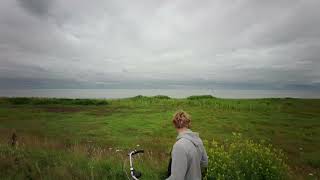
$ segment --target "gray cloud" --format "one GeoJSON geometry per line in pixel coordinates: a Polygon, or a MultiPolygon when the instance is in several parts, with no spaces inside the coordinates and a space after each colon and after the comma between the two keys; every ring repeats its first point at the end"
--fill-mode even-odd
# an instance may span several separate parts
{"type": "Polygon", "coordinates": [[[320,25],[315,22],[320,22],[320,12],[316,9],[320,6],[320,1],[314,0],[303,1],[299,0],[272,0],[263,2],[251,0],[242,1],[234,0],[218,0],[197,2],[189,0],[173,0],[158,1],[142,0],[133,2],[122,0],[97,1],[75,0],[20,0],[16,1],[4,0],[0,3],[0,71],[1,87],[7,87],[30,80],[29,86],[39,87],[36,82],[53,82],[55,88],[65,87],[66,82],[70,83],[81,84],[86,87],[105,84],[103,87],[114,87],[116,83],[124,87],[132,87],[132,81],[136,84],[146,84],[151,87],[160,84],[164,87],[170,87],[174,84],[181,84],[190,86],[213,87],[220,86],[233,87],[259,87],[263,88],[296,87],[318,87],[320,82],[320,25]]]}
{"type": "Polygon", "coordinates": [[[18,1],[22,8],[23,8],[29,12],[37,16],[44,16],[48,15],[49,9],[52,2],[51,0],[18,0],[18,1]]]}

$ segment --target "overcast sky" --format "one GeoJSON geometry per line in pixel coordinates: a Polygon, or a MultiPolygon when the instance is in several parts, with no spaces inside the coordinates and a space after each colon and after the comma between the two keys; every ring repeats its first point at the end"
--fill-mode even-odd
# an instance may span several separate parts
{"type": "Polygon", "coordinates": [[[0,88],[94,88],[98,87],[111,88],[139,88],[160,87],[167,88],[185,86],[199,87],[254,88],[320,88],[320,0],[268,0],[264,1],[250,0],[139,0],[135,1],[129,0],[95,0],[1,0],[0,5],[0,88]]]}

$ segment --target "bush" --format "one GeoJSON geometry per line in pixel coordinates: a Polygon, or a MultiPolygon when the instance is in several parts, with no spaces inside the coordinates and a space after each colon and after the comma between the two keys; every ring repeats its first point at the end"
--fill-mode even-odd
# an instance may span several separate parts
{"type": "Polygon", "coordinates": [[[224,180],[233,179],[264,179],[273,180],[288,179],[289,175],[289,168],[285,162],[286,156],[279,150],[274,149],[271,145],[265,145],[252,142],[254,141],[242,139],[240,135],[235,135],[232,139],[224,144],[220,144],[215,141],[210,142],[212,143],[207,143],[208,149],[209,163],[207,173],[205,179],[209,180],[214,179],[224,180]]]}
{"type": "Polygon", "coordinates": [[[148,99],[148,97],[146,96],[138,95],[131,98],[132,99],[136,100],[143,99],[148,99]]]}
{"type": "Polygon", "coordinates": [[[30,98],[25,98],[23,97],[19,98],[21,97],[17,98],[8,98],[8,99],[11,103],[15,105],[28,104],[30,100],[30,98]]]}
{"type": "Polygon", "coordinates": [[[19,97],[15,98],[6,98],[6,101],[10,103],[10,104],[17,105],[31,104],[32,105],[57,105],[55,104],[64,105],[108,105],[109,103],[107,100],[103,99],[77,99],[57,98],[32,98],[19,97]]]}
{"type": "Polygon", "coordinates": [[[168,96],[162,95],[156,95],[158,96],[154,96],[153,98],[158,99],[172,99],[168,96]]]}
{"type": "Polygon", "coordinates": [[[197,96],[190,96],[186,99],[190,100],[194,100],[209,99],[215,99],[217,98],[211,95],[199,95],[197,96]]]}

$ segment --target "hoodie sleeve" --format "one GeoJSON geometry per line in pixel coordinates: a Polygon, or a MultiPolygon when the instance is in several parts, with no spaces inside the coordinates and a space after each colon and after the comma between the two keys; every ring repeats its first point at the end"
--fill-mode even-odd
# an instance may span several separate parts
{"type": "Polygon", "coordinates": [[[201,159],[200,163],[201,167],[208,167],[208,157],[205,149],[203,145],[202,147],[203,151],[202,152],[201,159]]]}
{"type": "Polygon", "coordinates": [[[175,144],[172,151],[172,159],[171,172],[171,176],[166,180],[184,180],[187,170],[187,155],[185,151],[181,145],[177,144],[175,144]]]}

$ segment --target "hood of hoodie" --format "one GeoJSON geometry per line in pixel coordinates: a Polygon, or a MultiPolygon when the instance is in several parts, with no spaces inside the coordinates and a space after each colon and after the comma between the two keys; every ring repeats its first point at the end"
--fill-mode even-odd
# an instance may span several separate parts
{"type": "Polygon", "coordinates": [[[189,140],[197,147],[200,147],[198,146],[202,145],[202,140],[200,138],[198,133],[194,132],[193,132],[189,129],[181,133],[179,133],[178,137],[177,135],[177,140],[182,139],[180,138],[185,138],[189,140]]]}

